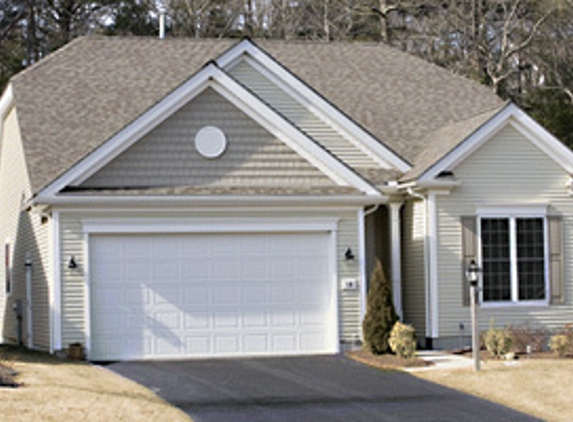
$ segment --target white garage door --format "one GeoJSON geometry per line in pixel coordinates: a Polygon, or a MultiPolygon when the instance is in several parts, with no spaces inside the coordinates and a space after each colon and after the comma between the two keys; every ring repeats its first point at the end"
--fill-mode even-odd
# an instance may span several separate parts
{"type": "Polygon", "coordinates": [[[337,349],[336,299],[329,254],[330,236],[326,233],[245,234],[95,235],[90,237],[90,360],[161,358],[334,353],[337,349]]]}

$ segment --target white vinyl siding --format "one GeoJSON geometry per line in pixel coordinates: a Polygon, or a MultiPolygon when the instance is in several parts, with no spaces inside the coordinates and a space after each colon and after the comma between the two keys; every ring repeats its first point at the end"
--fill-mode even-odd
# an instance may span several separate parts
{"type": "Polygon", "coordinates": [[[437,197],[439,223],[438,228],[439,251],[438,255],[440,330],[440,337],[459,336],[459,323],[469,327],[470,320],[469,308],[462,305],[461,236],[460,216],[477,215],[478,207],[497,206],[548,206],[548,215],[562,215],[563,221],[564,257],[565,300],[564,304],[544,306],[498,306],[480,309],[481,328],[486,330],[493,317],[496,325],[520,324],[526,322],[533,324],[543,324],[552,330],[570,321],[573,313],[573,284],[571,280],[573,273],[573,202],[566,187],[568,176],[564,170],[511,126],[507,126],[453,170],[456,180],[461,183],[450,194],[437,197]]]}
{"type": "Polygon", "coordinates": [[[82,187],[174,187],[178,186],[241,187],[331,187],[337,185],[315,167],[212,89],[207,89],[187,104],[84,182],[82,187]],[[220,157],[209,159],[200,155],[195,148],[195,136],[204,126],[214,126],[222,130],[227,140],[227,148],[220,157]]]}
{"type": "Polygon", "coordinates": [[[229,73],[235,78],[290,121],[296,126],[350,166],[361,168],[378,168],[379,166],[374,159],[344,137],[329,125],[314,114],[270,80],[244,61],[242,61],[231,69],[229,73]]]}
{"type": "Polygon", "coordinates": [[[338,278],[337,282],[339,319],[339,334],[341,341],[353,341],[359,338],[361,329],[360,306],[360,290],[343,291],[340,287],[341,278],[352,278],[360,281],[357,210],[353,209],[338,211],[321,210],[317,211],[279,211],[275,210],[263,211],[234,211],[230,209],[207,212],[195,211],[141,211],[134,210],[105,212],[91,211],[77,212],[69,211],[60,213],[61,255],[60,253],[62,290],[61,299],[62,329],[62,348],[73,342],[85,343],[86,321],[86,298],[84,273],[86,266],[84,251],[84,235],[81,221],[85,219],[118,218],[239,218],[258,218],[262,221],[265,217],[280,218],[340,218],[336,234],[337,264],[338,278]],[[344,261],[344,252],[349,246],[356,255],[355,261],[344,261]],[[78,268],[74,270],[66,268],[71,255],[75,258],[78,268]]]}
{"type": "MultiPolygon", "coordinates": [[[[0,293],[0,327],[4,328],[3,338],[6,342],[17,342],[17,322],[12,307],[18,299],[24,301],[23,317],[27,318],[26,305],[26,287],[25,264],[26,254],[30,254],[33,265],[32,273],[33,297],[32,309],[33,321],[33,336],[32,343],[34,347],[43,350],[48,350],[50,346],[50,320],[49,289],[50,271],[47,234],[49,225],[46,220],[42,224],[42,217],[36,209],[26,210],[23,205],[32,195],[22,147],[16,108],[7,114],[2,126],[0,174],[0,207],[2,214],[0,221],[0,238],[4,240],[9,239],[12,258],[11,263],[12,272],[11,276],[12,292],[7,302],[5,299],[5,288],[0,293]]],[[[23,320],[23,343],[28,344],[27,321],[23,320]]],[[[4,264],[0,270],[0,277],[3,281],[5,277],[4,264]]],[[[3,247],[2,256],[6,252],[3,247]]]]}

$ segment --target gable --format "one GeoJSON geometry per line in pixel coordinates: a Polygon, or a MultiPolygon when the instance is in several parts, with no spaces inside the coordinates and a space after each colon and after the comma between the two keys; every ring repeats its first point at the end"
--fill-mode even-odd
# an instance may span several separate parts
{"type": "Polygon", "coordinates": [[[246,58],[238,63],[228,73],[247,87],[267,103],[278,111],[297,127],[309,135],[326,149],[341,160],[355,168],[377,168],[382,167],[388,169],[393,168],[390,164],[376,156],[363,145],[356,140],[352,141],[349,135],[345,136],[318,115],[315,108],[311,111],[312,105],[305,107],[302,99],[298,101],[269,78],[256,69],[246,58]]]}
{"type": "MultiPolygon", "coordinates": [[[[573,174],[573,152],[553,136],[530,117],[515,105],[510,103],[497,113],[468,136],[453,149],[442,157],[416,180],[416,184],[430,186],[437,183],[450,184],[451,181],[441,179],[440,175],[446,172],[450,172],[464,162],[472,157],[474,153],[484,145],[496,139],[500,142],[499,134],[508,128],[512,128],[519,133],[519,142],[528,143],[534,146],[562,170],[569,174],[573,174]]],[[[509,165],[519,163],[518,156],[511,152],[507,151],[500,156],[509,165]]]]}
{"type": "Polygon", "coordinates": [[[332,180],[214,90],[207,88],[159,125],[81,184],[82,188],[134,188],[186,186],[193,187],[254,187],[306,187],[310,188],[336,186],[332,180]],[[204,158],[195,148],[195,135],[206,125],[220,128],[227,138],[227,146],[220,158],[204,158]]]}
{"type": "Polygon", "coordinates": [[[477,196],[483,198],[484,203],[509,203],[513,200],[531,202],[541,201],[549,193],[565,194],[568,175],[561,166],[557,163],[546,153],[528,139],[517,129],[513,125],[509,124],[483,144],[466,159],[453,169],[454,177],[462,183],[465,194],[477,196]]]}

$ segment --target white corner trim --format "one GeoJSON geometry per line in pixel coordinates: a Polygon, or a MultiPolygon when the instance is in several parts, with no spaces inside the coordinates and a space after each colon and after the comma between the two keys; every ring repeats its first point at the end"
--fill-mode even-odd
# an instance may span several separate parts
{"type": "Polygon", "coordinates": [[[217,218],[113,218],[85,219],[81,220],[84,233],[198,233],[253,233],[276,232],[332,232],[337,230],[339,218],[267,218],[263,219],[257,218],[233,218],[219,217],[217,218]]]}
{"type": "Polygon", "coordinates": [[[89,360],[91,351],[92,328],[91,319],[91,290],[90,269],[89,262],[90,258],[89,241],[89,233],[84,233],[82,241],[83,245],[83,256],[82,262],[80,265],[80,269],[83,273],[84,279],[84,317],[85,325],[84,329],[85,337],[85,350],[87,359],[89,360]]]}
{"type": "Polygon", "coordinates": [[[336,351],[336,353],[340,353],[340,338],[341,334],[339,329],[340,319],[338,280],[338,269],[337,250],[338,234],[337,230],[331,230],[329,237],[329,251],[328,255],[329,259],[329,268],[331,284],[331,292],[330,317],[331,321],[335,321],[335,324],[332,324],[327,335],[328,337],[327,343],[333,345],[332,349],[336,351]]]}
{"type": "Polygon", "coordinates": [[[264,74],[292,97],[340,133],[348,140],[382,165],[392,166],[402,172],[408,171],[412,166],[376,139],[347,116],[311,89],[304,83],[278,63],[264,51],[248,40],[245,40],[216,60],[220,67],[226,70],[230,70],[240,62],[242,56],[250,57],[249,63],[264,74]]]}
{"type": "Polygon", "coordinates": [[[573,152],[564,145],[523,111],[514,104],[509,104],[499,112],[475,132],[463,141],[452,151],[444,157],[418,179],[418,183],[432,182],[443,171],[452,170],[486,142],[508,125],[511,125],[570,174],[573,173],[573,152]]]}
{"type": "Polygon", "coordinates": [[[393,290],[393,296],[396,312],[403,322],[402,288],[401,281],[402,281],[401,266],[401,220],[400,213],[403,203],[401,202],[390,202],[389,206],[390,210],[389,217],[390,221],[389,221],[391,236],[391,275],[393,290]]]}
{"type": "MultiPolygon", "coordinates": [[[[365,215],[364,209],[360,208],[357,213],[358,233],[359,263],[360,278],[359,282],[360,292],[360,322],[363,321],[366,314],[367,292],[367,279],[366,258],[366,254],[365,215]]],[[[361,338],[364,341],[364,334],[361,328],[360,332],[361,338]]]]}
{"type": "Polygon", "coordinates": [[[83,160],[39,193],[38,198],[45,200],[55,197],[60,190],[67,186],[80,184],[122,152],[128,148],[201,92],[209,87],[214,89],[285,143],[339,185],[355,187],[365,193],[375,196],[381,195],[375,188],[349,168],[322,148],[307,136],[214,65],[210,64],[204,68],[194,77],[174,91],[83,160]]]}
{"type": "Polygon", "coordinates": [[[429,326],[429,337],[434,338],[439,338],[439,305],[438,250],[438,225],[437,202],[437,192],[429,191],[427,195],[427,199],[426,203],[427,209],[427,221],[428,253],[429,272],[427,293],[429,297],[427,303],[429,307],[427,311],[429,326]]]}

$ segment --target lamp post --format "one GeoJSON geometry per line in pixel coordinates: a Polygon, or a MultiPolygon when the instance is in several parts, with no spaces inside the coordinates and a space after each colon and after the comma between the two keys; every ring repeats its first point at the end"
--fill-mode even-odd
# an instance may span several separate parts
{"type": "Polygon", "coordinates": [[[479,269],[474,259],[472,260],[469,265],[466,271],[466,277],[470,285],[470,301],[472,325],[472,351],[474,363],[474,371],[480,371],[479,344],[478,316],[477,314],[477,288],[479,277],[480,267],[479,269]]]}

